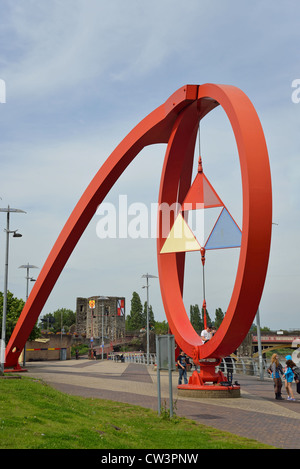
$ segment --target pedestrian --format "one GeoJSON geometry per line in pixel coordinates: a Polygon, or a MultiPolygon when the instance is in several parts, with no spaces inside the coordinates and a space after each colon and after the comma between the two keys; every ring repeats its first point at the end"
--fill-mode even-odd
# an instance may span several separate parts
{"type": "Polygon", "coordinates": [[[271,358],[271,363],[267,371],[273,377],[275,395],[275,399],[280,400],[284,400],[284,399],[281,394],[282,384],[281,378],[284,374],[284,372],[282,366],[279,361],[278,355],[277,354],[273,354],[271,358]]]}
{"type": "Polygon", "coordinates": [[[178,382],[178,386],[182,384],[182,377],[184,380],[184,384],[188,384],[187,375],[187,363],[185,353],[182,351],[181,351],[178,357],[177,362],[179,374],[178,382]]]}
{"type": "Polygon", "coordinates": [[[294,401],[296,400],[292,389],[292,384],[295,376],[293,370],[294,367],[296,366],[292,359],[291,355],[288,355],[284,358],[288,361],[286,361],[285,375],[285,388],[288,395],[288,396],[287,400],[294,401]]]}
{"type": "Polygon", "coordinates": [[[207,329],[202,330],[201,335],[201,337],[204,343],[211,339],[212,335],[211,330],[212,332],[212,325],[209,325],[205,328],[207,329]]]}
{"type": "Polygon", "coordinates": [[[298,394],[300,394],[300,368],[296,365],[292,367],[292,370],[294,374],[294,378],[296,383],[296,389],[298,394]]]}

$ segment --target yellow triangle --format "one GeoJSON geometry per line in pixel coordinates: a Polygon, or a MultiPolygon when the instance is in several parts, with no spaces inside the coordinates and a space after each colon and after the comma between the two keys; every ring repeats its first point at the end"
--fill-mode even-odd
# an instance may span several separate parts
{"type": "Polygon", "coordinates": [[[161,250],[160,254],[175,252],[182,252],[197,251],[201,249],[200,245],[193,234],[191,230],[180,213],[179,213],[169,234],[161,250]]]}

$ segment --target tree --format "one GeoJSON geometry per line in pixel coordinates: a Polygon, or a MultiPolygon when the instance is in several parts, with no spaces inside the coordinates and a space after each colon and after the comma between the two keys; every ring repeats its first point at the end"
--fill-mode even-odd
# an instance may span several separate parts
{"type": "Polygon", "coordinates": [[[169,330],[169,326],[167,322],[165,320],[161,322],[155,321],[155,334],[160,335],[164,335],[168,334],[169,330]]]}
{"type": "MultiPolygon", "coordinates": [[[[213,322],[210,317],[208,310],[206,308],[206,322],[207,326],[213,323],[213,322]]],[[[203,306],[201,311],[202,315],[202,318],[204,318],[204,309],[203,306]]],[[[203,320],[203,329],[204,327],[204,319],[203,320]]]]}
{"type": "Polygon", "coordinates": [[[200,310],[198,304],[194,305],[190,305],[190,321],[195,330],[199,332],[200,331],[202,331],[204,327],[200,312],[200,310]]]}
{"type": "Polygon", "coordinates": [[[43,316],[40,321],[39,326],[42,330],[46,330],[49,331],[54,332],[54,327],[55,319],[52,313],[48,313],[43,316]]]}
{"type": "Polygon", "coordinates": [[[131,307],[130,314],[127,316],[126,321],[126,329],[129,330],[138,330],[142,328],[143,326],[143,309],[140,297],[137,292],[133,292],[132,298],[131,301],[131,307]]]}
{"type": "Polygon", "coordinates": [[[70,309],[61,308],[51,313],[46,313],[41,320],[41,328],[49,330],[54,333],[61,331],[61,326],[65,330],[63,331],[68,332],[71,326],[76,323],[76,313],[70,309]]]}
{"type": "MultiPolygon", "coordinates": [[[[154,313],[153,312],[152,307],[153,306],[149,305],[149,325],[154,327],[155,325],[154,313]]],[[[145,301],[144,306],[143,314],[142,317],[143,323],[142,327],[147,327],[147,301],[145,301]]]]}
{"type": "MultiPolygon", "coordinates": [[[[19,299],[15,297],[9,290],[7,293],[7,301],[6,324],[6,343],[7,343],[14,329],[22,311],[24,307],[25,303],[23,299],[19,299]]],[[[2,327],[3,305],[3,294],[4,293],[0,292],[0,332],[2,335],[2,327]]],[[[33,340],[40,336],[40,332],[39,328],[35,325],[31,333],[30,332],[29,340],[33,340]]]]}
{"type": "Polygon", "coordinates": [[[76,313],[70,309],[62,308],[58,309],[53,314],[55,321],[56,329],[58,329],[54,332],[60,332],[61,330],[61,325],[66,332],[68,332],[70,327],[74,324],[76,323],[76,313]]]}
{"type": "Polygon", "coordinates": [[[217,329],[219,328],[224,318],[224,314],[221,308],[217,308],[215,312],[215,319],[214,324],[217,329]]]}

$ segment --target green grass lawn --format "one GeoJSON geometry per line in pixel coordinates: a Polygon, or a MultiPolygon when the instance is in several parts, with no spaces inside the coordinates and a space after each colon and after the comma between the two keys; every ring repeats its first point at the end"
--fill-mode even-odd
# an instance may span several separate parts
{"type": "Polygon", "coordinates": [[[23,377],[19,379],[5,379],[0,377],[0,449],[177,449],[256,449],[269,447],[255,441],[239,437],[204,426],[190,420],[177,417],[170,419],[164,411],[160,417],[156,411],[136,406],[100,399],[83,398],[62,393],[52,388],[39,380],[23,377]]]}

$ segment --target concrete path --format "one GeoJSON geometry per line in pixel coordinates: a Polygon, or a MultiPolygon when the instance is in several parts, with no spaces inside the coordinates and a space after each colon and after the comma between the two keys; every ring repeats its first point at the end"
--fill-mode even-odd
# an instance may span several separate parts
{"type": "MultiPolygon", "coordinates": [[[[177,386],[178,374],[174,371],[172,378],[173,399],[176,403],[176,414],[215,428],[226,431],[284,449],[300,449],[300,396],[294,387],[296,402],[274,400],[273,381],[267,377],[263,382],[256,377],[235,374],[234,379],[241,383],[241,397],[230,399],[185,398],[177,396],[177,386]]],[[[158,410],[157,374],[153,366],[129,363],[118,363],[111,361],[93,361],[85,359],[78,360],[47,362],[34,362],[26,364],[28,375],[42,379],[60,391],[79,396],[113,400],[158,410]]],[[[167,372],[161,372],[161,400],[168,405],[169,391],[169,380],[167,372]]],[[[287,397],[283,388],[283,397],[287,397]]]]}

